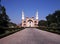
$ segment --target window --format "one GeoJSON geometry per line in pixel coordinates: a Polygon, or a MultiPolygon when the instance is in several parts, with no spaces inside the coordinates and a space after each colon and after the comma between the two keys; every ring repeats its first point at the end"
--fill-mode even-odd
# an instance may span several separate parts
{"type": "Polygon", "coordinates": [[[37,23],[37,21],[34,22],[37,23]]]}
{"type": "Polygon", "coordinates": [[[26,23],[26,21],[23,22],[26,23]]]}
{"type": "Polygon", "coordinates": [[[24,26],[26,25],[25,23],[24,26]]]}

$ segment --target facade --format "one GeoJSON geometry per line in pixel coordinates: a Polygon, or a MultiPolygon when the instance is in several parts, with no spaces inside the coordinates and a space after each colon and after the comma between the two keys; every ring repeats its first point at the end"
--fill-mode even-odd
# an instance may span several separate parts
{"type": "Polygon", "coordinates": [[[22,10],[22,27],[37,27],[38,25],[38,10],[36,13],[36,18],[33,17],[29,18],[28,17],[24,18],[24,12],[22,10]]]}

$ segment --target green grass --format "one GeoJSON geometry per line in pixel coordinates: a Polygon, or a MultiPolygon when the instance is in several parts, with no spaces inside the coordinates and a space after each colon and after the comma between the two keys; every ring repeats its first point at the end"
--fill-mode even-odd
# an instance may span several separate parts
{"type": "Polygon", "coordinates": [[[60,35],[60,29],[58,28],[46,27],[37,27],[38,29],[46,31],[53,33],[58,34],[60,35]]]}
{"type": "Polygon", "coordinates": [[[10,35],[15,33],[24,29],[22,26],[21,28],[17,29],[19,28],[14,29],[16,28],[12,29],[11,27],[9,30],[9,28],[4,32],[6,33],[0,34],[0,39],[10,35]]]}

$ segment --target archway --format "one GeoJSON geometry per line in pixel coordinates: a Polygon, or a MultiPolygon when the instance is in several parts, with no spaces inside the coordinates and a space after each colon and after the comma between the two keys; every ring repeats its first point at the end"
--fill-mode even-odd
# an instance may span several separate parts
{"type": "Polygon", "coordinates": [[[33,21],[32,20],[28,20],[28,27],[33,27],[34,25],[33,26],[33,21]]]}

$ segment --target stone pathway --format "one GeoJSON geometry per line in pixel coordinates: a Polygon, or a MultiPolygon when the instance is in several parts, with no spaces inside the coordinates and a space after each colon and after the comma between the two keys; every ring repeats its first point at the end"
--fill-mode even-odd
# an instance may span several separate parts
{"type": "Polygon", "coordinates": [[[48,32],[36,29],[37,28],[27,28],[23,30],[13,34],[4,38],[0,39],[0,44],[60,44],[60,35],[55,34],[48,32]]]}

